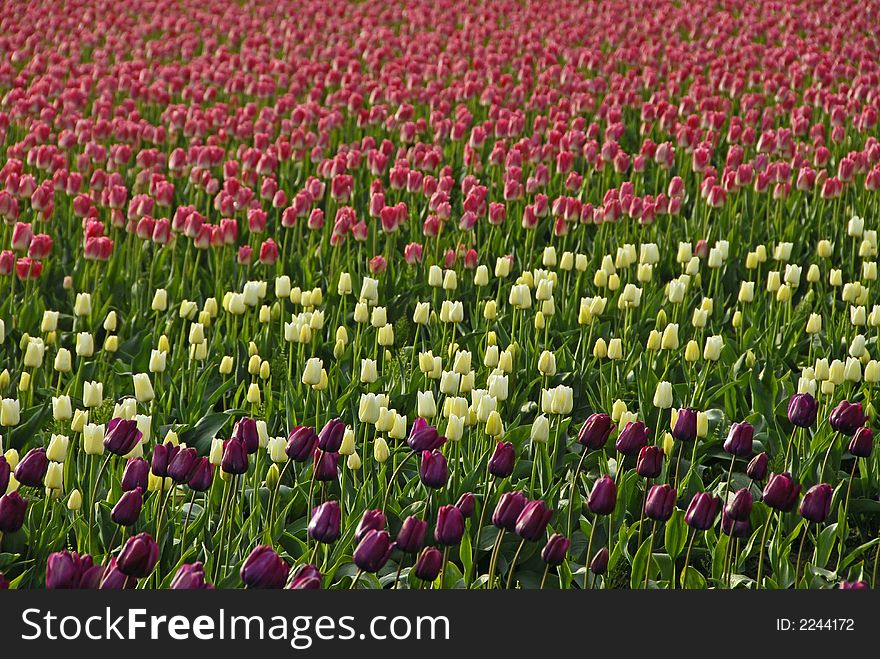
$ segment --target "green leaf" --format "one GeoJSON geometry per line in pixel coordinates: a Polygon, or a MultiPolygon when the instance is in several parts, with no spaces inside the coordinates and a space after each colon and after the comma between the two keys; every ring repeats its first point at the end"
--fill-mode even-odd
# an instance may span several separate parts
{"type": "Polygon", "coordinates": [[[649,576],[653,563],[652,553],[653,535],[646,538],[638,549],[633,559],[630,584],[632,589],[638,589],[643,588],[649,576]]]}
{"type": "Polygon", "coordinates": [[[706,581],[702,574],[692,566],[689,565],[681,574],[681,584],[682,588],[690,590],[700,590],[706,588],[706,581]]]}
{"type": "Polygon", "coordinates": [[[679,509],[675,509],[671,518],[667,523],[665,531],[665,547],[669,555],[674,559],[680,555],[684,549],[688,533],[688,528],[684,518],[684,513],[679,509]]]}

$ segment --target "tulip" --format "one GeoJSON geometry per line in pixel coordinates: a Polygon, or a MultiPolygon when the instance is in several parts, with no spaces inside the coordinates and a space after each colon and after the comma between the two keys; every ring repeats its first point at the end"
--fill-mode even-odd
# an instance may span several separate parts
{"type": "Polygon", "coordinates": [[[677,496],[676,490],[667,484],[652,486],[648,492],[645,505],[645,516],[655,521],[668,521],[671,517],[674,510],[677,496]]]}
{"type": "Polygon", "coordinates": [[[475,498],[473,494],[468,492],[462,494],[455,505],[460,511],[465,518],[469,518],[473,514],[475,507],[475,498]]]}
{"type": "Polygon", "coordinates": [[[707,530],[713,526],[718,509],[719,500],[705,491],[695,494],[685,514],[685,520],[688,525],[697,530],[707,530]]]}
{"type": "Polygon", "coordinates": [[[671,435],[677,440],[687,442],[693,441],[697,436],[697,411],[690,408],[681,408],[678,412],[675,418],[675,422],[672,428],[671,435]]]}
{"type": "Polygon", "coordinates": [[[556,533],[551,536],[544,547],[541,552],[541,557],[544,562],[551,566],[560,566],[564,561],[570,546],[570,541],[564,534],[556,533]]]}
{"type": "Polygon", "coordinates": [[[391,552],[392,547],[389,535],[386,530],[370,529],[359,541],[352,557],[355,564],[360,570],[371,573],[378,572],[385,564],[391,552]]]}
{"type": "Polygon", "coordinates": [[[438,544],[450,546],[459,544],[463,537],[465,528],[464,517],[461,512],[456,506],[446,505],[439,508],[434,533],[435,540],[438,544]]]}
{"type": "Polygon", "coordinates": [[[285,451],[288,457],[295,462],[303,462],[312,457],[318,444],[318,436],[312,427],[298,426],[290,431],[285,451]]]}
{"type": "Polygon", "coordinates": [[[731,500],[727,504],[724,509],[724,513],[729,516],[732,520],[739,522],[748,520],[752,509],[753,501],[752,495],[748,488],[743,488],[735,493],[731,500]]]}
{"type": "Polygon", "coordinates": [[[655,446],[643,446],[639,452],[636,469],[637,473],[641,476],[648,479],[658,477],[662,471],[663,453],[662,448],[655,446]]]}
{"type": "Polygon", "coordinates": [[[153,538],[146,532],[129,538],[117,558],[118,569],[126,576],[140,578],[148,576],[153,570],[159,558],[159,547],[153,538]]]}
{"type": "Polygon", "coordinates": [[[27,506],[27,502],[16,490],[10,493],[0,497],[0,532],[5,533],[13,533],[19,530],[23,525],[27,506]]]}
{"type": "Polygon", "coordinates": [[[386,518],[383,512],[377,509],[369,509],[364,511],[360,522],[355,531],[354,539],[355,543],[359,543],[370,530],[384,530],[386,526],[386,518]]]}
{"type": "Polygon", "coordinates": [[[868,583],[864,581],[850,582],[845,580],[840,583],[839,589],[852,589],[865,590],[869,589],[868,583]]]}
{"type": "Polygon", "coordinates": [[[852,436],[858,429],[864,425],[867,419],[863,412],[861,403],[852,404],[843,399],[834,409],[829,416],[829,423],[834,430],[848,436],[852,436]]]}
{"type": "Polygon", "coordinates": [[[49,467],[49,461],[46,455],[46,450],[42,448],[33,448],[21,460],[16,467],[14,473],[16,480],[22,485],[36,487],[42,485],[49,467]]]}
{"type": "MultiPolygon", "coordinates": [[[[850,454],[858,458],[868,458],[871,454],[873,446],[873,431],[867,427],[862,427],[857,430],[854,435],[848,446],[848,450],[850,454]]],[[[0,491],[2,491],[3,487],[0,487],[0,491]]]]}
{"type": "Polygon", "coordinates": [[[518,517],[528,501],[527,497],[524,493],[517,491],[503,493],[493,511],[492,522],[497,528],[513,532],[515,528],[518,517]]]}
{"type": "Polygon", "coordinates": [[[308,527],[308,533],[311,538],[319,542],[327,544],[333,543],[339,538],[341,531],[341,513],[339,502],[334,500],[326,502],[313,509],[310,521],[308,527]]]}
{"type": "Polygon", "coordinates": [[[328,421],[318,435],[318,446],[322,451],[331,452],[338,452],[342,443],[345,432],[345,425],[340,419],[336,418],[328,421]]]}
{"type": "Polygon", "coordinates": [[[634,455],[638,453],[642,447],[647,446],[648,428],[640,421],[628,422],[619,434],[615,444],[618,451],[625,456],[634,455]]]}
{"type": "Polygon", "coordinates": [[[244,444],[240,441],[235,439],[230,439],[223,442],[222,456],[220,465],[223,472],[232,475],[238,475],[246,473],[248,468],[248,454],[244,444]]]}
{"type": "Polygon", "coordinates": [[[49,555],[46,565],[46,588],[51,590],[58,589],[79,589],[85,574],[92,566],[93,560],[90,555],[80,555],[76,552],[66,551],[59,551],[49,555]]]}
{"type": "Polygon", "coordinates": [[[213,479],[214,466],[207,457],[200,457],[197,462],[188,481],[188,485],[193,491],[200,492],[207,491],[211,486],[213,479]]]}
{"type": "Polygon", "coordinates": [[[311,564],[305,564],[296,571],[290,583],[286,588],[293,589],[312,590],[321,588],[322,576],[318,568],[311,564]]]}
{"type": "Polygon", "coordinates": [[[535,500],[527,503],[516,520],[515,533],[525,540],[533,541],[537,541],[544,535],[548,523],[553,513],[542,500],[535,500]]]}
{"type": "Polygon", "coordinates": [[[108,422],[103,444],[106,450],[116,455],[123,456],[128,454],[142,441],[143,433],[138,429],[136,420],[130,420],[118,418],[113,418],[108,422]]]}
{"type": "Polygon", "coordinates": [[[198,463],[199,459],[195,448],[189,447],[180,449],[171,459],[168,464],[167,475],[175,482],[181,484],[189,481],[198,463]]]}
{"type": "Polygon", "coordinates": [[[179,452],[180,447],[170,442],[162,444],[157,444],[154,449],[151,464],[151,473],[155,476],[161,478],[169,477],[168,470],[169,465],[179,452]]]}
{"type": "Polygon", "coordinates": [[[730,516],[726,508],[722,513],[721,525],[721,529],[723,533],[729,536],[739,538],[745,538],[749,536],[750,532],[750,528],[748,519],[738,521],[730,516]]]}
{"type": "Polygon", "coordinates": [[[319,449],[315,449],[313,460],[313,473],[316,481],[331,481],[336,479],[338,475],[338,468],[339,454],[334,452],[324,452],[319,449]]]}
{"type": "Polygon", "coordinates": [[[419,551],[423,545],[427,527],[427,522],[415,516],[409,516],[404,521],[394,543],[397,548],[406,553],[415,553],[419,551]]]}
{"type": "Polygon", "coordinates": [[[797,500],[802,486],[794,481],[788,473],[781,474],[771,474],[767,484],[764,489],[763,494],[763,500],[765,504],[777,510],[784,512],[790,511],[793,507],[797,500]]]}
{"type": "Polygon", "coordinates": [[[799,393],[791,396],[789,401],[787,414],[789,420],[793,425],[804,428],[812,426],[816,419],[818,408],[818,403],[814,397],[808,393],[799,393]]]}
{"type": "Polygon", "coordinates": [[[6,493],[10,480],[11,472],[11,467],[5,456],[0,455],[0,493],[6,493]]]}
{"type": "Polygon", "coordinates": [[[254,548],[243,563],[240,572],[240,577],[248,588],[263,589],[280,589],[285,586],[289,573],[289,565],[270,547],[263,544],[254,548]]]}
{"type": "Polygon", "coordinates": [[[832,486],[826,483],[820,483],[810,488],[805,494],[800,504],[799,511],[802,517],[810,522],[821,523],[825,521],[829,515],[831,502],[833,495],[833,490],[832,486]]]}
{"type": "Polygon", "coordinates": [[[769,456],[764,452],[762,452],[754,457],[749,463],[746,470],[747,475],[753,480],[758,481],[764,480],[769,462],[769,456]]]}
{"type": "Polygon", "coordinates": [[[185,564],[180,566],[170,584],[169,588],[173,590],[206,590],[213,589],[212,585],[206,582],[204,567],[200,561],[192,564],[185,564]]]}
{"type": "Polygon", "coordinates": [[[597,515],[610,515],[614,510],[616,506],[617,495],[616,486],[613,480],[609,475],[605,475],[597,480],[594,484],[588,499],[588,507],[591,512],[597,515]]]}
{"type": "Polygon", "coordinates": [[[111,518],[114,523],[123,526],[132,526],[139,518],[143,503],[142,491],[140,487],[136,487],[135,489],[124,492],[117,503],[111,511],[111,518]]]}
{"type": "Polygon", "coordinates": [[[438,576],[442,567],[443,557],[441,552],[436,547],[425,547],[418,555],[413,571],[416,577],[424,581],[433,582],[438,576]]]}
{"type": "Polygon", "coordinates": [[[724,451],[734,456],[745,457],[751,454],[754,429],[752,425],[747,422],[740,422],[732,425],[727,438],[723,445],[724,451]]]}
{"type": "Polygon", "coordinates": [[[123,491],[128,492],[138,487],[145,492],[147,488],[147,479],[149,475],[150,465],[142,458],[129,458],[125,465],[125,469],[122,473],[122,487],[123,491]]]}
{"type": "Polygon", "coordinates": [[[609,551],[607,547],[602,547],[595,555],[590,563],[590,571],[596,575],[604,575],[607,570],[609,559],[609,551]]]}
{"type": "Polygon", "coordinates": [[[248,417],[243,417],[237,421],[233,428],[231,439],[236,440],[244,445],[247,454],[253,454],[257,452],[260,446],[259,434],[256,421],[248,417]]]}
{"type": "Polygon", "coordinates": [[[488,469],[490,474],[498,478],[505,478],[510,476],[513,472],[515,463],[516,453],[515,448],[511,442],[498,442],[488,464],[488,469]]]}
{"type": "Polygon", "coordinates": [[[415,453],[421,453],[424,451],[431,451],[439,448],[445,443],[446,438],[439,435],[435,427],[429,425],[425,419],[420,417],[415,422],[407,440],[408,445],[415,453]]]}
{"type": "Polygon", "coordinates": [[[578,434],[578,442],[590,450],[598,450],[604,447],[610,434],[614,427],[614,423],[609,415],[602,413],[594,413],[587,418],[581,428],[578,434]]]}
{"type": "Polygon", "coordinates": [[[442,488],[446,484],[449,475],[446,458],[438,449],[433,451],[424,451],[422,454],[422,459],[420,467],[420,479],[425,486],[436,489],[442,488]]]}

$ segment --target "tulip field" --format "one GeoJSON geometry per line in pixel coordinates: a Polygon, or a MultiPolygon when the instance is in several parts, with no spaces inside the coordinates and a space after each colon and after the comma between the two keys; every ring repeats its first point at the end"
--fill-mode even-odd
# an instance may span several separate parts
{"type": "Polygon", "coordinates": [[[290,588],[295,589],[856,589],[877,587],[880,554],[880,464],[874,440],[880,391],[878,232],[880,218],[880,1],[582,1],[321,1],[35,0],[0,5],[0,587],[24,589],[290,588]]]}

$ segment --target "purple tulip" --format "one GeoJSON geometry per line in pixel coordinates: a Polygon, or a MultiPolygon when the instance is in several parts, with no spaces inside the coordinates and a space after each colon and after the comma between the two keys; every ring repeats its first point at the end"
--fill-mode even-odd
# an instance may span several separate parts
{"type": "Polygon", "coordinates": [[[131,452],[142,439],[143,435],[141,431],[137,429],[137,424],[135,420],[130,420],[117,418],[113,418],[108,423],[103,442],[104,448],[111,453],[116,455],[123,456],[131,452]]]}
{"type": "Polygon", "coordinates": [[[870,589],[868,583],[864,581],[859,581],[851,582],[844,580],[839,584],[839,589],[847,589],[866,590],[870,589]]]}
{"type": "Polygon", "coordinates": [[[748,518],[739,521],[734,519],[730,516],[726,509],[722,512],[721,525],[721,529],[723,533],[729,536],[739,538],[744,538],[749,536],[750,530],[749,522],[748,518]]]}
{"type": "Polygon", "coordinates": [[[32,448],[18,464],[14,472],[16,480],[18,480],[21,485],[35,487],[42,485],[43,480],[47,472],[49,464],[45,448],[32,448]]]}
{"type": "Polygon", "coordinates": [[[336,418],[328,421],[318,435],[318,446],[322,451],[329,452],[338,452],[341,446],[345,432],[345,425],[340,419],[336,418]]]}
{"type": "Polygon", "coordinates": [[[124,491],[131,491],[140,486],[142,491],[146,491],[148,487],[150,466],[148,462],[142,457],[132,457],[127,460],[122,479],[121,486],[124,491]]]}
{"type": "Polygon", "coordinates": [[[248,454],[245,446],[241,441],[234,439],[224,441],[221,462],[221,469],[226,473],[232,475],[238,475],[246,473],[248,468],[248,454]]]}
{"type": "Polygon", "coordinates": [[[311,564],[305,564],[296,571],[287,589],[294,589],[313,590],[321,588],[322,580],[322,576],[320,570],[315,566],[311,564]]]}
{"type": "Polygon", "coordinates": [[[586,419],[578,433],[578,442],[589,450],[598,450],[604,447],[614,427],[613,419],[607,414],[601,413],[593,413],[586,419]]]}
{"type": "Polygon", "coordinates": [[[432,426],[423,418],[419,417],[416,420],[407,439],[407,443],[414,452],[420,453],[426,450],[430,451],[438,449],[446,442],[446,438],[438,434],[437,430],[432,426]]]}
{"type": "Polygon", "coordinates": [[[429,451],[425,450],[422,454],[422,458],[420,468],[420,479],[425,486],[435,489],[442,488],[446,484],[449,475],[447,463],[445,456],[439,450],[429,451]]]}
{"type": "Polygon", "coordinates": [[[153,475],[160,478],[164,478],[168,476],[168,466],[180,450],[180,447],[169,442],[162,444],[157,444],[154,448],[151,463],[151,471],[153,475]]]}
{"type": "Polygon", "coordinates": [[[395,546],[402,551],[406,553],[416,553],[422,548],[427,529],[427,522],[415,516],[409,516],[404,520],[395,540],[395,546]]]}
{"type": "Polygon", "coordinates": [[[732,498],[725,507],[724,512],[735,521],[748,521],[753,505],[753,498],[751,493],[748,488],[742,488],[734,494],[732,498]]]}
{"type": "Polygon", "coordinates": [[[0,572],[0,590],[9,590],[10,582],[3,572],[0,572]]]}
{"type": "Polygon", "coordinates": [[[839,403],[830,414],[829,418],[829,422],[833,429],[847,436],[852,436],[857,430],[865,424],[867,418],[863,412],[861,403],[853,404],[845,400],[839,403]]]}
{"type": "Polygon", "coordinates": [[[661,474],[664,454],[661,448],[656,446],[644,446],[639,452],[636,468],[637,473],[641,476],[648,479],[657,477],[661,474]]]}
{"type": "Polygon", "coordinates": [[[439,544],[449,546],[456,545],[460,543],[464,534],[465,526],[464,518],[460,511],[457,507],[450,505],[440,506],[438,511],[434,534],[435,541],[439,544]]]}
{"type": "Polygon", "coordinates": [[[321,543],[330,544],[336,541],[339,537],[341,533],[341,509],[338,501],[333,500],[321,504],[313,509],[310,521],[308,527],[308,535],[313,539],[321,543]]]}
{"type": "Polygon", "coordinates": [[[5,533],[13,533],[19,530],[23,526],[27,506],[27,502],[17,491],[0,497],[0,532],[5,533]]]}
{"type": "Polygon", "coordinates": [[[590,563],[590,571],[596,575],[602,575],[606,573],[609,560],[609,552],[607,547],[601,547],[595,555],[590,563]]]}
{"type": "Polygon", "coordinates": [[[516,456],[515,448],[511,442],[498,442],[488,464],[488,470],[490,474],[498,478],[504,478],[508,477],[513,473],[516,456]]]}
{"type": "Polygon", "coordinates": [[[769,458],[766,452],[761,452],[753,458],[749,463],[746,470],[747,475],[752,479],[756,481],[762,481],[766,475],[769,462],[769,458]]]}
{"type": "Polygon", "coordinates": [[[815,422],[818,410],[818,403],[814,397],[808,393],[798,393],[791,396],[788,406],[787,413],[789,421],[795,426],[805,428],[812,426],[815,422]]]}
{"type": "Polygon", "coordinates": [[[261,545],[254,548],[242,565],[239,576],[248,588],[261,589],[280,589],[285,586],[289,573],[289,566],[272,548],[266,545],[261,545]]]}
{"type": "Polygon", "coordinates": [[[517,519],[519,515],[528,501],[526,495],[519,491],[505,492],[500,498],[493,513],[492,522],[497,528],[513,532],[515,529],[517,519]]]}
{"type": "Polygon", "coordinates": [[[316,481],[329,481],[336,480],[338,473],[339,454],[335,452],[324,452],[319,449],[315,449],[313,463],[314,477],[316,481]]]}
{"type": "Polygon", "coordinates": [[[552,566],[560,566],[564,560],[570,546],[570,541],[566,536],[560,533],[556,533],[551,536],[541,552],[541,557],[544,562],[552,566]]]}
{"type": "Polygon", "coordinates": [[[241,442],[246,450],[247,454],[255,454],[259,449],[259,434],[257,429],[256,420],[248,417],[243,417],[236,422],[233,428],[231,439],[241,442]]]}
{"type": "Polygon", "coordinates": [[[209,590],[214,588],[211,584],[207,583],[204,570],[204,566],[200,561],[192,564],[183,564],[177,571],[169,587],[171,590],[209,590]]]}
{"type": "Polygon", "coordinates": [[[642,421],[629,422],[619,434],[615,444],[617,450],[625,456],[636,455],[643,447],[647,445],[648,433],[648,429],[642,421]]]}
{"type": "Polygon", "coordinates": [[[810,522],[821,523],[825,521],[829,515],[831,502],[833,495],[833,489],[831,485],[826,483],[820,483],[810,488],[805,494],[800,504],[799,511],[802,517],[810,522]]]}
{"type": "Polygon", "coordinates": [[[456,504],[455,504],[465,518],[469,518],[473,514],[475,507],[475,498],[472,492],[464,492],[460,497],[456,504]]]}
{"type": "Polygon", "coordinates": [[[128,576],[121,572],[118,566],[116,557],[113,557],[107,566],[101,565],[94,566],[86,571],[83,575],[80,588],[85,589],[121,590],[127,588],[135,588],[137,584],[137,579],[133,577],[128,576]]]}
{"type": "Polygon", "coordinates": [[[848,449],[849,453],[854,456],[860,458],[868,458],[871,454],[873,446],[873,431],[867,427],[861,427],[855,433],[849,444],[848,449]]]}
{"type": "Polygon", "coordinates": [[[416,577],[424,581],[431,582],[435,580],[438,576],[442,565],[442,554],[436,547],[425,547],[418,556],[414,567],[414,573],[416,577]]]}
{"type": "Polygon", "coordinates": [[[313,428],[304,426],[297,426],[290,431],[287,444],[285,450],[288,458],[296,462],[304,462],[313,456],[318,443],[318,436],[313,428]]]}
{"type": "Polygon", "coordinates": [[[8,487],[11,473],[11,469],[10,465],[4,456],[0,455],[0,492],[5,493],[8,487]]]}
{"type": "Polygon", "coordinates": [[[796,483],[787,472],[780,474],[771,474],[767,484],[764,489],[762,498],[765,504],[777,510],[787,512],[792,509],[798,498],[801,489],[801,485],[796,483]]]}
{"type": "Polygon", "coordinates": [[[685,515],[685,520],[688,525],[697,530],[705,531],[713,526],[718,509],[719,501],[717,498],[706,492],[698,492],[692,499],[685,515]]]}
{"type": "Polygon", "coordinates": [[[534,542],[539,540],[543,537],[549,522],[553,514],[553,510],[548,508],[546,504],[541,500],[535,500],[527,502],[517,519],[515,527],[515,531],[517,535],[526,540],[534,542]]]}
{"type": "Polygon", "coordinates": [[[389,535],[386,530],[371,529],[364,536],[358,544],[353,554],[353,561],[360,570],[371,573],[378,572],[385,564],[392,550],[392,545],[389,535]]]}
{"type": "Polygon", "coordinates": [[[609,475],[605,475],[597,480],[594,484],[588,499],[588,507],[591,512],[597,515],[607,515],[612,514],[616,506],[616,486],[613,480],[609,475]]]}
{"type": "Polygon", "coordinates": [[[645,516],[655,521],[669,521],[675,508],[677,494],[676,490],[667,484],[652,486],[648,492],[645,507],[645,516]]]}
{"type": "Polygon", "coordinates": [[[384,530],[386,527],[386,518],[383,511],[378,509],[366,509],[355,531],[354,538],[355,544],[359,543],[370,530],[384,530]]]}
{"type": "Polygon", "coordinates": [[[750,455],[752,451],[752,447],[754,431],[753,426],[747,422],[735,423],[731,426],[728,436],[723,445],[724,451],[732,455],[742,457],[746,457],[750,455]]]}
{"type": "Polygon", "coordinates": [[[206,456],[198,459],[188,482],[188,486],[194,491],[199,492],[207,491],[210,487],[213,481],[214,467],[206,456]]]}
{"type": "Polygon", "coordinates": [[[159,558],[159,548],[155,540],[147,533],[142,533],[128,539],[117,559],[118,569],[125,575],[138,578],[146,577],[152,572],[159,558]]]}
{"type": "Polygon", "coordinates": [[[46,569],[46,589],[79,589],[84,575],[93,565],[93,558],[89,555],[81,555],[75,552],[65,550],[50,554],[47,560],[46,569]]]}
{"type": "Polygon", "coordinates": [[[678,412],[674,426],[671,432],[672,436],[677,440],[685,442],[695,441],[697,434],[697,420],[698,414],[696,410],[689,408],[681,408],[678,412]]]}
{"type": "Polygon", "coordinates": [[[143,503],[142,492],[140,486],[131,491],[124,492],[117,503],[111,511],[111,518],[114,523],[123,526],[131,526],[137,521],[140,515],[143,503]]]}
{"type": "Polygon", "coordinates": [[[176,483],[181,484],[189,481],[198,463],[199,457],[195,448],[187,447],[179,450],[169,462],[167,475],[176,483]]]}

